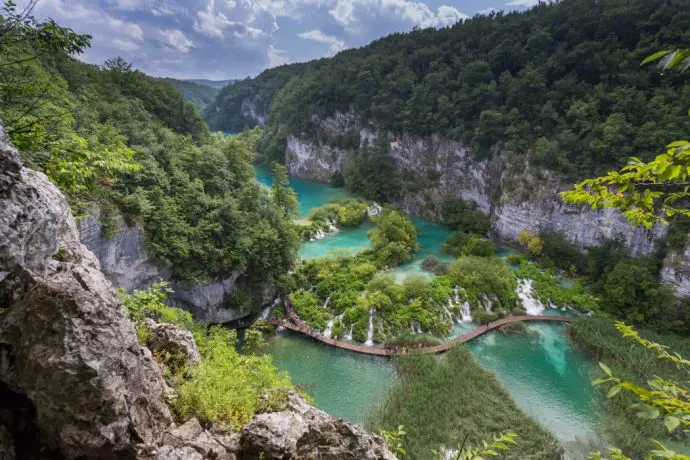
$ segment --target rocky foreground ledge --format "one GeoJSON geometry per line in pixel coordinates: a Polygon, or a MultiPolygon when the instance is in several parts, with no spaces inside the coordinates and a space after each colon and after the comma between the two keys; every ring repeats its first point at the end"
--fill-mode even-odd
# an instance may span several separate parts
{"type": "MultiPolygon", "coordinates": [[[[257,415],[239,434],[214,428],[205,429],[194,419],[176,425],[165,400],[170,391],[150,350],[138,343],[133,325],[110,284],[102,274],[96,257],[81,244],[76,226],[65,198],[46,176],[23,167],[17,150],[12,146],[0,124],[0,456],[3,460],[33,458],[166,459],[395,459],[380,436],[366,433],[361,426],[334,419],[293,394],[282,411],[257,415]]],[[[176,332],[164,325],[159,346],[185,347],[188,359],[193,360],[196,352],[184,330],[176,332]]]]}

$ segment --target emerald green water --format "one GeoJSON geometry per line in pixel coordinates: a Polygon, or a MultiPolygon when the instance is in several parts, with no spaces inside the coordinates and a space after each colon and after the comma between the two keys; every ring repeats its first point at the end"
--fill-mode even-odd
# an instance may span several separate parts
{"type": "MultiPolygon", "coordinates": [[[[493,332],[479,338],[468,345],[483,366],[494,372],[509,391],[520,408],[538,420],[567,445],[576,438],[596,439],[596,424],[595,395],[590,383],[594,363],[570,345],[562,324],[529,324],[529,335],[509,335],[493,332]]],[[[363,421],[371,409],[383,399],[396,378],[391,362],[383,358],[371,357],[329,347],[291,333],[283,333],[269,340],[268,352],[274,356],[274,362],[279,369],[288,371],[296,384],[314,384],[309,392],[313,395],[317,406],[335,416],[358,422],[363,421]]],[[[299,255],[306,260],[340,251],[357,251],[369,246],[368,232],[372,227],[370,223],[355,229],[345,230],[318,241],[303,243],[299,255]]],[[[394,270],[397,280],[412,274],[430,275],[420,269],[420,262],[430,254],[447,261],[453,260],[442,252],[442,245],[449,233],[446,227],[414,218],[414,223],[421,232],[419,239],[422,247],[416,259],[394,270]]],[[[331,200],[349,196],[344,190],[312,182],[291,178],[290,182],[300,199],[300,216],[305,217],[311,209],[331,200]]],[[[263,184],[271,185],[270,173],[264,168],[257,168],[257,178],[263,184]]],[[[460,336],[477,326],[470,323],[455,326],[452,336],[460,336]]],[[[511,251],[500,247],[496,254],[505,258],[511,251]]],[[[544,314],[564,314],[557,310],[547,310],[544,314]]]]}
{"type": "MultiPolygon", "coordinates": [[[[298,217],[302,219],[307,217],[311,209],[319,207],[329,201],[343,199],[351,196],[343,188],[331,187],[328,185],[300,179],[293,177],[289,177],[289,186],[296,192],[299,202],[298,217]]],[[[272,183],[272,173],[265,167],[258,164],[255,168],[257,181],[264,186],[270,187],[272,183]]]]}
{"type": "Polygon", "coordinates": [[[317,343],[311,339],[287,332],[270,338],[267,353],[273,355],[274,363],[279,369],[289,372],[294,384],[312,384],[313,388],[308,388],[308,393],[313,396],[317,407],[338,418],[344,418],[354,422],[362,422],[370,410],[377,402],[382,400],[394,382],[395,377],[392,361],[386,358],[362,355],[317,343]]]}

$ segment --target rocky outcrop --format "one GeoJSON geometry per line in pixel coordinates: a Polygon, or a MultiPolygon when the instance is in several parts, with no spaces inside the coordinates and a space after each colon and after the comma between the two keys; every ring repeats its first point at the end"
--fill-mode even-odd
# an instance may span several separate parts
{"type": "MultiPolygon", "coordinates": [[[[396,205],[410,214],[436,221],[440,221],[442,201],[449,197],[459,197],[476,202],[479,207],[492,218],[492,233],[498,240],[514,240],[519,230],[524,229],[535,232],[545,229],[560,231],[571,241],[583,247],[596,246],[606,239],[622,237],[635,255],[647,254],[653,250],[655,240],[666,231],[662,227],[650,232],[632,228],[619,213],[609,210],[594,211],[588,208],[564,205],[558,197],[558,192],[569,188],[571,182],[545,171],[534,168],[524,159],[504,158],[497,152],[493,161],[477,160],[469,150],[459,143],[436,136],[422,138],[410,135],[391,137],[391,153],[401,174],[406,178],[396,205]]],[[[347,158],[347,152],[311,139],[291,137],[288,143],[286,161],[289,172],[301,178],[326,182],[337,172],[343,173],[347,158]]],[[[320,128],[327,138],[357,131],[361,140],[371,141],[376,138],[376,133],[360,126],[353,115],[339,115],[320,121],[320,128]]]]}
{"type": "Polygon", "coordinates": [[[333,174],[344,171],[347,155],[345,151],[337,148],[331,147],[327,145],[318,145],[308,142],[304,142],[293,136],[289,136],[288,139],[286,155],[286,165],[291,174],[298,177],[326,183],[332,182],[333,174]]]}
{"type": "Polygon", "coordinates": [[[164,385],[159,369],[148,349],[139,345],[133,326],[114,292],[113,288],[100,271],[98,260],[81,244],[75,223],[66,200],[45,175],[22,167],[18,154],[0,128],[0,285],[0,380],[7,390],[27,399],[35,410],[35,422],[46,445],[59,448],[66,457],[111,458],[133,456],[136,443],[155,441],[171,422],[171,414],[162,396],[164,385]]]}
{"type": "Polygon", "coordinates": [[[241,439],[242,459],[255,459],[262,458],[267,460],[280,459],[364,460],[392,460],[396,458],[387,448],[383,439],[376,435],[366,433],[360,425],[355,425],[336,419],[306,403],[301,397],[291,393],[287,409],[283,411],[255,416],[251,423],[244,427],[241,439]]]}
{"type": "Polygon", "coordinates": [[[122,230],[110,238],[104,236],[99,213],[95,210],[92,215],[80,222],[78,226],[81,242],[98,257],[102,271],[114,286],[129,292],[135,289],[144,290],[161,279],[168,280],[173,293],[167,298],[170,305],[190,310],[197,319],[215,323],[227,323],[247,316],[247,312],[224,308],[224,302],[235,290],[239,272],[227,279],[201,285],[172,279],[169,268],[162,266],[153,259],[146,249],[145,236],[142,228],[138,226],[128,226],[122,223],[122,230]]]}
{"type": "Polygon", "coordinates": [[[147,320],[150,335],[146,344],[153,353],[167,353],[178,359],[182,365],[192,365],[200,360],[200,356],[192,334],[190,331],[174,325],[163,323],[159,324],[151,320],[147,320]]]}
{"type": "Polygon", "coordinates": [[[690,298],[690,246],[687,246],[683,251],[677,252],[673,252],[669,254],[664,262],[661,273],[661,277],[663,281],[675,287],[678,296],[682,298],[690,298]]]}
{"type": "Polygon", "coordinates": [[[242,115],[246,118],[251,119],[256,121],[259,126],[264,126],[265,124],[266,115],[259,112],[256,106],[249,98],[245,98],[242,103],[241,107],[242,115]]]}

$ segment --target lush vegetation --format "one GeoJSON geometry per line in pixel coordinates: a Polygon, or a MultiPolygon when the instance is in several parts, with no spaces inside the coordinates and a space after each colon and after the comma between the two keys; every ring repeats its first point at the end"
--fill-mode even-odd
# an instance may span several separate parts
{"type": "MultiPolygon", "coordinates": [[[[593,318],[588,318],[574,322],[570,331],[576,343],[589,354],[604,364],[618,378],[644,387],[653,376],[663,376],[668,379],[682,384],[687,381],[687,368],[671,361],[659,358],[658,350],[632,345],[629,339],[620,334],[611,321],[593,318]]],[[[618,393],[617,397],[603,398],[603,429],[613,446],[620,448],[627,455],[633,458],[644,458],[649,450],[653,447],[649,440],[655,439],[669,445],[674,445],[688,438],[683,432],[674,428],[670,434],[662,422],[650,422],[650,416],[638,416],[640,406],[637,411],[632,405],[641,402],[635,394],[626,391],[618,393]]],[[[686,356],[690,353],[690,343],[687,338],[665,333],[660,334],[649,330],[641,330],[642,336],[646,339],[668,346],[672,350],[686,356]]],[[[602,394],[614,394],[609,387],[601,386],[602,394]]]]}
{"type": "Polygon", "coordinates": [[[198,113],[203,114],[206,107],[212,102],[219,91],[219,89],[190,81],[184,80],[179,80],[171,78],[165,78],[164,80],[166,81],[183,95],[185,99],[192,104],[197,109],[198,113]]]}
{"type": "Polygon", "coordinates": [[[396,266],[411,259],[414,254],[421,247],[417,241],[417,236],[418,232],[411,220],[398,211],[388,208],[379,215],[371,218],[375,225],[375,229],[370,232],[369,236],[372,242],[373,252],[378,263],[385,266],[396,266]]]}
{"type": "Polygon", "coordinates": [[[495,255],[496,251],[496,245],[490,240],[474,234],[467,234],[459,231],[452,234],[444,243],[443,247],[445,252],[456,257],[465,256],[470,256],[491,257],[495,255]]]}
{"type": "Polygon", "coordinates": [[[441,361],[432,355],[410,355],[398,359],[397,364],[400,380],[390,392],[385,402],[375,410],[367,424],[370,429],[392,430],[403,424],[406,433],[401,442],[408,458],[417,459],[433,458],[432,451],[437,450],[442,446],[453,449],[467,436],[465,447],[482,447],[482,441],[502,432],[511,431],[518,432],[517,444],[500,458],[513,459],[559,459],[563,456],[562,448],[556,439],[535,421],[522,413],[493,374],[483,369],[466,347],[458,347],[448,352],[441,361]]]}
{"type": "Polygon", "coordinates": [[[253,106],[258,114],[267,114],[269,107],[277,91],[291,79],[299,75],[304,67],[304,63],[277,67],[273,72],[265,72],[256,78],[236,82],[221,89],[216,98],[207,108],[205,116],[211,129],[215,131],[234,132],[240,132],[247,128],[255,127],[258,123],[255,119],[246,116],[243,107],[246,101],[253,106]]]}
{"type": "MultiPolygon", "coordinates": [[[[191,365],[182,357],[163,354],[155,357],[165,365],[166,373],[173,382],[177,395],[172,407],[181,421],[196,416],[203,425],[215,424],[237,430],[250,421],[255,413],[277,409],[279,403],[286,401],[287,393],[292,387],[287,373],[279,373],[273,365],[270,356],[257,353],[241,354],[236,351],[236,332],[219,326],[211,326],[194,321],[189,312],[167,306],[163,303],[169,291],[162,282],[145,291],[136,291],[130,295],[121,293],[122,300],[135,325],[140,342],[147,344],[151,334],[147,320],[171,324],[191,330],[201,358],[199,362],[191,365]]],[[[255,344],[252,349],[259,352],[262,347],[255,344]]]]}
{"type": "Polygon", "coordinates": [[[78,35],[51,22],[39,23],[18,13],[10,3],[3,10],[0,54],[1,83],[0,113],[9,135],[20,149],[27,165],[46,173],[68,197],[76,215],[84,215],[99,210],[106,236],[113,235],[123,223],[141,223],[151,252],[162,264],[170,266],[174,277],[198,281],[223,278],[240,271],[249,287],[278,278],[292,266],[299,240],[295,227],[286,216],[291,210],[283,185],[269,194],[256,183],[252,166],[255,133],[231,138],[210,134],[206,125],[194,108],[166,81],[151,78],[134,69],[121,58],[110,59],[101,67],[82,63],[68,56],[88,47],[89,37],[78,35]]]}
{"type": "Polygon", "coordinates": [[[475,202],[463,200],[462,198],[455,197],[453,198],[447,198],[442,204],[441,214],[442,216],[442,223],[451,229],[465,233],[482,235],[486,235],[490,229],[490,217],[480,210],[475,202]]]}
{"type": "Polygon", "coordinates": [[[310,240],[320,231],[327,234],[333,227],[340,228],[357,227],[370,217],[368,210],[371,205],[364,200],[358,199],[349,199],[344,201],[329,202],[311,211],[306,222],[300,222],[300,229],[303,239],[310,240]]]}
{"type": "Polygon", "coordinates": [[[590,293],[585,287],[581,281],[570,282],[559,275],[559,272],[551,268],[541,267],[523,260],[514,272],[515,276],[521,279],[533,279],[532,286],[537,297],[543,305],[554,305],[560,308],[567,307],[574,309],[583,313],[598,311],[599,307],[599,300],[590,293]]]}
{"type": "Polygon", "coordinates": [[[568,0],[542,4],[524,13],[499,13],[476,17],[444,30],[427,29],[392,35],[363,48],[344,51],[333,58],[268,70],[255,79],[240,82],[217,98],[218,111],[209,111],[211,126],[218,130],[251,123],[241,116],[241,102],[253,96],[273,127],[284,126],[284,134],[329,136],[319,127],[319,121],[338,112],[355,111],[362,121],[395,134],[408,132],[424,136],[435,134],[464,142],[480,157],[490,156],[497,144],[505,154],[517,155],[532,151],[535,164],[579,177],[588,172],[605,172],[609,167],[622,164],[633,154],[644,160],[652,158],[659,147],[684,137],[690,128],[690,120],[687,116],[690,89],[674,76],[662,78],[638,64],[665,44],[689,47],[686,1],[644,0],[606,0],[595,2],[568,0]]]}

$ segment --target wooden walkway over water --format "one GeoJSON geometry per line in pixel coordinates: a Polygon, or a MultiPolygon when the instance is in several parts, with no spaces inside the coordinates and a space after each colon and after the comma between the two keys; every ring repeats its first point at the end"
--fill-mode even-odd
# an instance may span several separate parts
{"type": "Polygon", "coordinates": [[[574,318],[563,316],[515,316],[503,318],[480,327],[455,339],[438,345],[419,348],[404,348],[392,349],[372,347],[350,342],[341,341],[325,336],[321,332],[316,332],[306,323],[299,318],[289,303],[285,301],[285,310],[289,319],[270,320],[266,322],[305,335],[325,344],[359,353],[371,355],[392,357],[413,353],[440,353],[470,341],[493,330],[514,322],[528,321],[553,322],[570,322],[574,318]]]}

